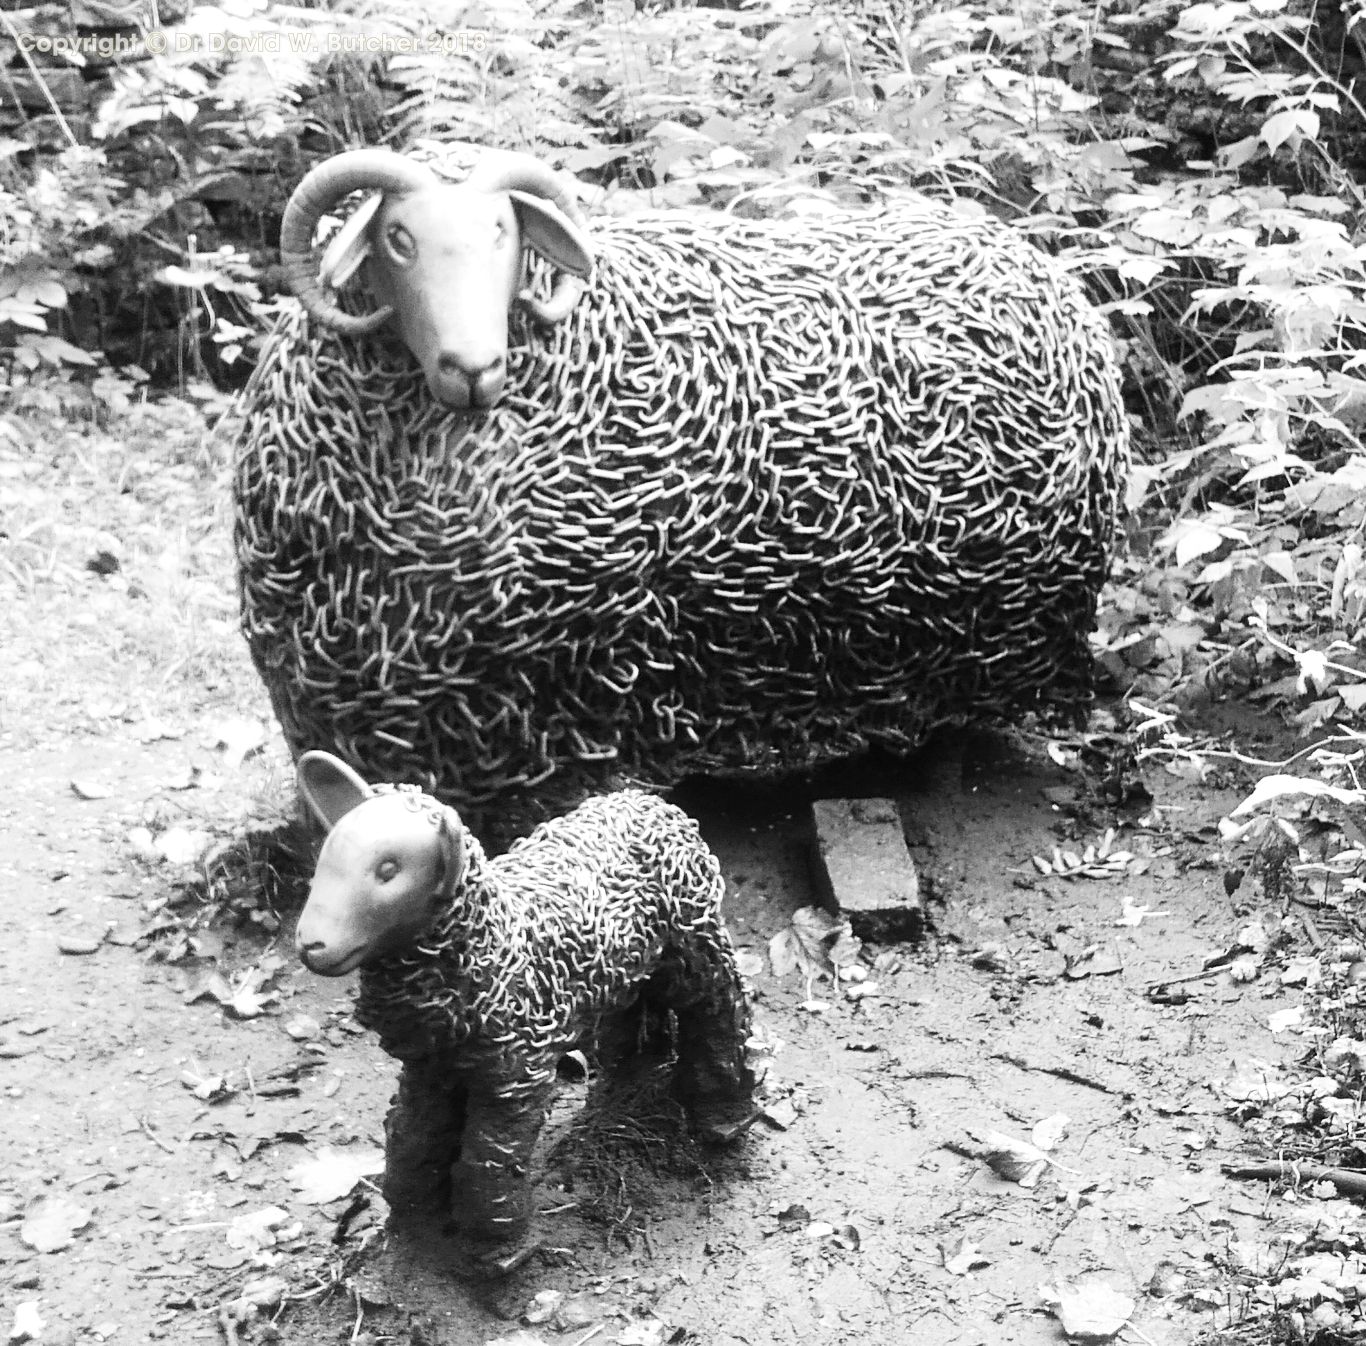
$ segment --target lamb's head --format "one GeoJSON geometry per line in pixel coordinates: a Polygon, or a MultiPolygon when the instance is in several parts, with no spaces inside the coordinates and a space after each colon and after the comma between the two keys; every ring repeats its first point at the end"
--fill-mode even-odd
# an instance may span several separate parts
{"type": "Polygon", "coordinates": [[[486,150],[474,171],[460,184],[449,183],[425,166],[386,149],[345,151],[319,164],[300,182],[288,204],[281,227],[281,260],[289,285],[309,313],[322,324],[353,335],[374,330],[392,316],[405,343],[420,362],[433,397],[454,408],[489,407],[499,397],[506,379],[509,306],[520,302],[542,323],[561,321],[572,309],[593,263],[582,216],[571,194],[547,166],[527,155],[486,150]],[[310,259],[311,239],[320,217],[357,189],[377,192],[346,223],[326,252],[319,275],[310,259]],[[520,293],[527,247],[565,272],[548,302],[520,293]],[[342,287],[363,262],[378,309],[363,316],[344,313],[327,290],[342,287]]]}
{"type": "Polygon", "coordinates": [[[324,976],[339,976],[382,957],[412,948],[445,909],[464,874],[466,855],[461,828],[437,801],[415,789],[374,790],[343,762],[324,751],[304,753],[298,767],[301,795],[328,831],[296,934],[296,948],[305,967],[324,976]]]}

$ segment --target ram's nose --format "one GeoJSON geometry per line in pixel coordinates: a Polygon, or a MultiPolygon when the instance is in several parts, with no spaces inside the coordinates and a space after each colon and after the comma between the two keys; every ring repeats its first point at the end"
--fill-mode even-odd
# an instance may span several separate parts
{"type": "Polygon", "coordinates": [[[506,360],[503,354],[471,357],[447,350],[438,357],[431,384],[433,395],[446,405],[458,408],[491,406],[501,392],[505,378],[506,360]]]}

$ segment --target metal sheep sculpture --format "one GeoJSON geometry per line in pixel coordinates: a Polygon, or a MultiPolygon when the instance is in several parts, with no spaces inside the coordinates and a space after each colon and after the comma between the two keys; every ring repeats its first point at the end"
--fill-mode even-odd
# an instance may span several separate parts
{"type": "Polygon", "coordinates": [[[387,1125],[385,1195],[397,1219],[448,1214],[496,1271],[504,1244],[523,1235],[530,1219],[530,1158],[553,1095],[558,1059],[579,1046],[598,1051],[606,1083],[639,1036],[641,1005],[672,1014],[675,1031],[674,1091],[705,1139],[729,1140],[753,1119],[753,1077],[744,1060],[750,1018],[720,910],[724,886],[717,861],[683,811],[644,791],[623,791],[593,798],[490,861],[454,811],[414,787],[371,786],[330,753],[309,752],[299,762],[300,792],[328,831],[295,939],[303,963],[318,974],[336,976],[362,969],[356,1018],[379,1032],[382,1048],[405,1063],[387,1125]]]}
{"type": "Polygon", "coordinates": [[[659,785],[692,773],[801,767],[877,745],[906,752],[938,726],[1087,702],[1092,682],[1088,637],[1116,523],[1128,434],[1110,335],[1073,278],[1012,231],[912,197],[871,209],[780,222],[673,211],[584,223],[564,182],[531,157],[490,153],[463,183],[389,151],[349,151],[319,165],[298,187],[284,221],[281,256],[304,312],[284,317],[252,383],[236,473],[236,540],[246,636],[293,751],[326,746],[375,777],[417,781],[476,821],[486,806],[570,801],[614,774],[659,785]],[[308,255],[317,219],[358,188],[375,192],[323,258],[322,281],[308,255]],[[377,310],[348,314],[333,291],[363,264],[377,310]]]}

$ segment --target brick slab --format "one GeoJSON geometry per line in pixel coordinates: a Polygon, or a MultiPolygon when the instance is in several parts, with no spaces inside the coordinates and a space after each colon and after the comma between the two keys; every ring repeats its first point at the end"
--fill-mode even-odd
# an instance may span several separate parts
{"type": "Polygon", "coordinates": [[[892,799],[823,799],[812,804],[817,842],[812,867],[818,889],[847,916],[856,935],[871,942],[882,943],[918,939],[924,924],[916,870],[906,844],[898,811],[892,799]]]}

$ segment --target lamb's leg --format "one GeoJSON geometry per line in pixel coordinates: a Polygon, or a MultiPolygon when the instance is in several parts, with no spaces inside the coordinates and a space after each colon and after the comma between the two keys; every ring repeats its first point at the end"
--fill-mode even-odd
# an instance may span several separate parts
{"type": "Polygon", "coordinates": [[[449,1205],[449,1177],[452,1164],[460,1154],[460,1138],[465,1125],[466,1091],[459,1077],[440,1060],[406,1061],[386,1121],[386,1165],[382,1191],[396,1222],[423,1215],[444,1215],[449,1205]]]}
{"type": "Polygon", "coordinates": [[[450,1170],[452,1214],[456,1227],[475,1240],[504,1242],[520,1238],[526,1232],[531,1212],[530,1164],[534,1145],[542,1129],[553,1097],[553,1069],[547,1070],[496,1093],[472,1088],[466,1111],[465,1131],[459,1157],[450,1170]]]}
{"type": "Polygon", "coordinates": [[[677,1061],[674,1072],[674,1092],[691,1116],[695,1127],[704,1138],[722,1142],[736,1138],[757,1116],[753,1095],[756,1082],[744,1055],[750,1028],[750,1016],[737,971],[728,951],[720,949],[687,958],[687,974],[677,982],[673,1005],[678,1027],[677,1061]]]}

